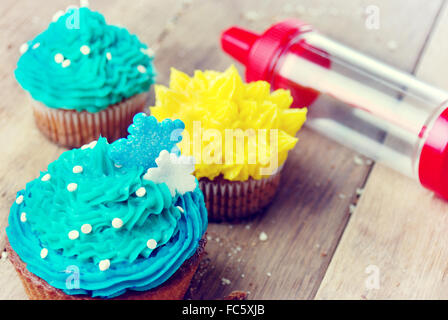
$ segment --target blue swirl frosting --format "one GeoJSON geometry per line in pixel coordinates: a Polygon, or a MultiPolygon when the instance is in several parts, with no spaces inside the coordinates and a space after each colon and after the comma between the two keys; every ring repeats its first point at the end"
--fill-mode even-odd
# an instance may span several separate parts
{"type": "Polygon", "coordinates": [[[70,9],[56,21],[51,23],[47,29],[27,43],[27,49],[18,62],[15,74],[17,80],[24,90],[28,91],[33,98],[51,108],[57,108],[81,111],[97,112],[130,97],[148,90],[155,79],[155,70],[152,63],[153,57],[147,54],[148,47],[139,41],[136,35],[130,34],[126,29],[107,24],[103,16],[99,13],[84,7],[79,9],[70,9]]]}
{"type": "Polygon", "coordinates": [[[17,193],[17,198],[24,200],[14,202],[11,208],[7,233],[11,246],[27,265],[27,269],[53,286],[69,294],[86,294],[93,297],[110,298],[118,296],[129,290],[144,291],[157,287],[170,278],[188,258],[194,254],[207,227],[207,214],[202,193],[198,187],[193,191],[171,196],[169,189],[164,183],[155,183],[143,178],[146,169],[141,166],[117,166],[110,156],[110,146],[104,138],[100,138],[96,144],[92,144],[87,148],[75,149],[65,152],[34,180],[28,183],[25,189],[17,193]],[[79,283],[70,282],[68,271],[79,272],[79,283]],[[99,263],[105,260],[111,262],[108,270],[100,270],[99,263]],[[119,228],[111,222],[118,217],[122,223],[119,228]],[[87,224],[91,226],[91,232],[84,233],[82,227],[87,224]],[[74,229],[78,236],[71,240],[69,235],[74,229]],[[155,247],[147,244],[149,239],[155,240],[155,247]],[[146,190],[145,194],[137,192],[142,187],[146,190]],[[48,252],[41,256],[44,247],[48,252]]]}

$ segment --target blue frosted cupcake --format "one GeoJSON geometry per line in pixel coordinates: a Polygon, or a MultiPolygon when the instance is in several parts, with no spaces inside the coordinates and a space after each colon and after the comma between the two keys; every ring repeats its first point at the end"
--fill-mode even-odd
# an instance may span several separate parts
{"type": "Polygon", "coordinates": [[[6,230],[9,243],[7,247],[10,259],[17,271],[31,299],[86,299],[99,298],[138,299],[182,299],[197,268],[206,242],[202,239],[207,227],[207,213],[202,194],[193,175],[194,165],[191,157],[182,157],[175,144],[181,140],[180,134],[184,127],[180,120],[159,122],[153,117],[141,113],[136,115],[128,137],[109,144],[103,137],[81,149],[75,149],[65,152],[23,190],[19,191],[10,211],[9,224],[6,230]]]}
{"type": "Polygon", "coordinates": [[[49,25],[47,29],[32,40],[24,44],[21,48],[22,55],[18,62],[15,76],[21,87],[30,94],[37,126],[52,141],[67,147],[78,147],[90,141],[95,140],[101,135],[113,141],[126,135],[126,130],[135,114],[142,111],[147,102],[149,88],[155,79],[155,71],[152,63],[153,57],[147,46],[139,41],[138,37],[129,33],[126,29],[107,24],[102,14],[83,7],[79,9],[71,8],[49,25]]]}

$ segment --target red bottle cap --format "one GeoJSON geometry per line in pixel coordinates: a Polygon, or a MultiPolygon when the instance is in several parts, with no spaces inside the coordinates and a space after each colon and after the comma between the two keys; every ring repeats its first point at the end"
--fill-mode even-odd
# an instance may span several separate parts
{"type": "Polygon", "coordinates": [[[289,19],[272,26],[260,35],[250,31],[237,27],[232,27],[226,30],[222,33],[221,40],[222,49],[234,58],[246,66],[246,82],[261,80],[269,82],[274,90],[281,88],[290,90],[293,100],[292,107],[307,107],[311,105],[319,95],[319,92],[312,88],[303,86],[290,80],[275,72],[276,70],[277,62],[281,61],[280,57],[288,52],[301,57],[303,59],[325,68],[330,68],[331,62],[326,53],[320,49],[308,44],[305,39],[301,39],[299,35],[313,30],[308,24],[299,20],[289,19]]]}
{"type": "Polygon", "coordinates": [[[290,40],[303,32],[310,31],[311,26],[299,20],[293,19],[289,19],[274,25],[268,29],[261,35],[255,33],[235,26],[224,31],[221,36],[221,45],[223,50],[237,60],[246,66],[246,81],[264,80],[270,82],[271,78],[271,72],[276,60],[284,48],[289,44],[290,40]]]}
{"type": "Polygon", "coordinates": [[[419,178],[422,185],[429,189],[434,191],[438,195],[445,199],[448,199],[448,108],[446,108],[437,118],[433,124],[427,132],[422,132],[423,136],[427,136],[420,155],[419,168],[419,178]]]}

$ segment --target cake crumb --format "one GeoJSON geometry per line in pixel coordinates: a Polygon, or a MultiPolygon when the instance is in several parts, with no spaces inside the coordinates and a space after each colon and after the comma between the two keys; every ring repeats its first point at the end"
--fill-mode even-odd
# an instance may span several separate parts
{"type": "Polygon", "coordinates": [[[230,280],[226,278],[222,278],[221,280],[221,284],[224,285],[230,285],[231,283],[231,281],[230,280]]]}
{"type": "Polygon", "coordinates": [[[223,299],[225,300],[246,300],[249,293],[250,292],[246,292],[237,290],[238,291],[232,291],[228,296],[223,299]]]}
{"type": "Polygon", "coordinates": [[[322,257],[326,257],[328,253],[326,251],[322,251],[321,254],[322,257]]]}
{"type": "Polygon", "coordinates": [[[265,232],[261,232],[259,235],[259,240],[262,241],[267,241],[268,237],[268,236],[265,232]]]}

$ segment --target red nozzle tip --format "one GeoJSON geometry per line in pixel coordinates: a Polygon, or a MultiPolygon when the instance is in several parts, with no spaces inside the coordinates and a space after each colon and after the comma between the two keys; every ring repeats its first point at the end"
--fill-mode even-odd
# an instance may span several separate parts
{"type": "Polygon", "coordinates": [[[253,44],[260,37],[255,33],[235,26],[223,31],[221,38],[221,45],[223,50],[242,64],[246,65],[247,61],[247,58],[253,44]]]}

